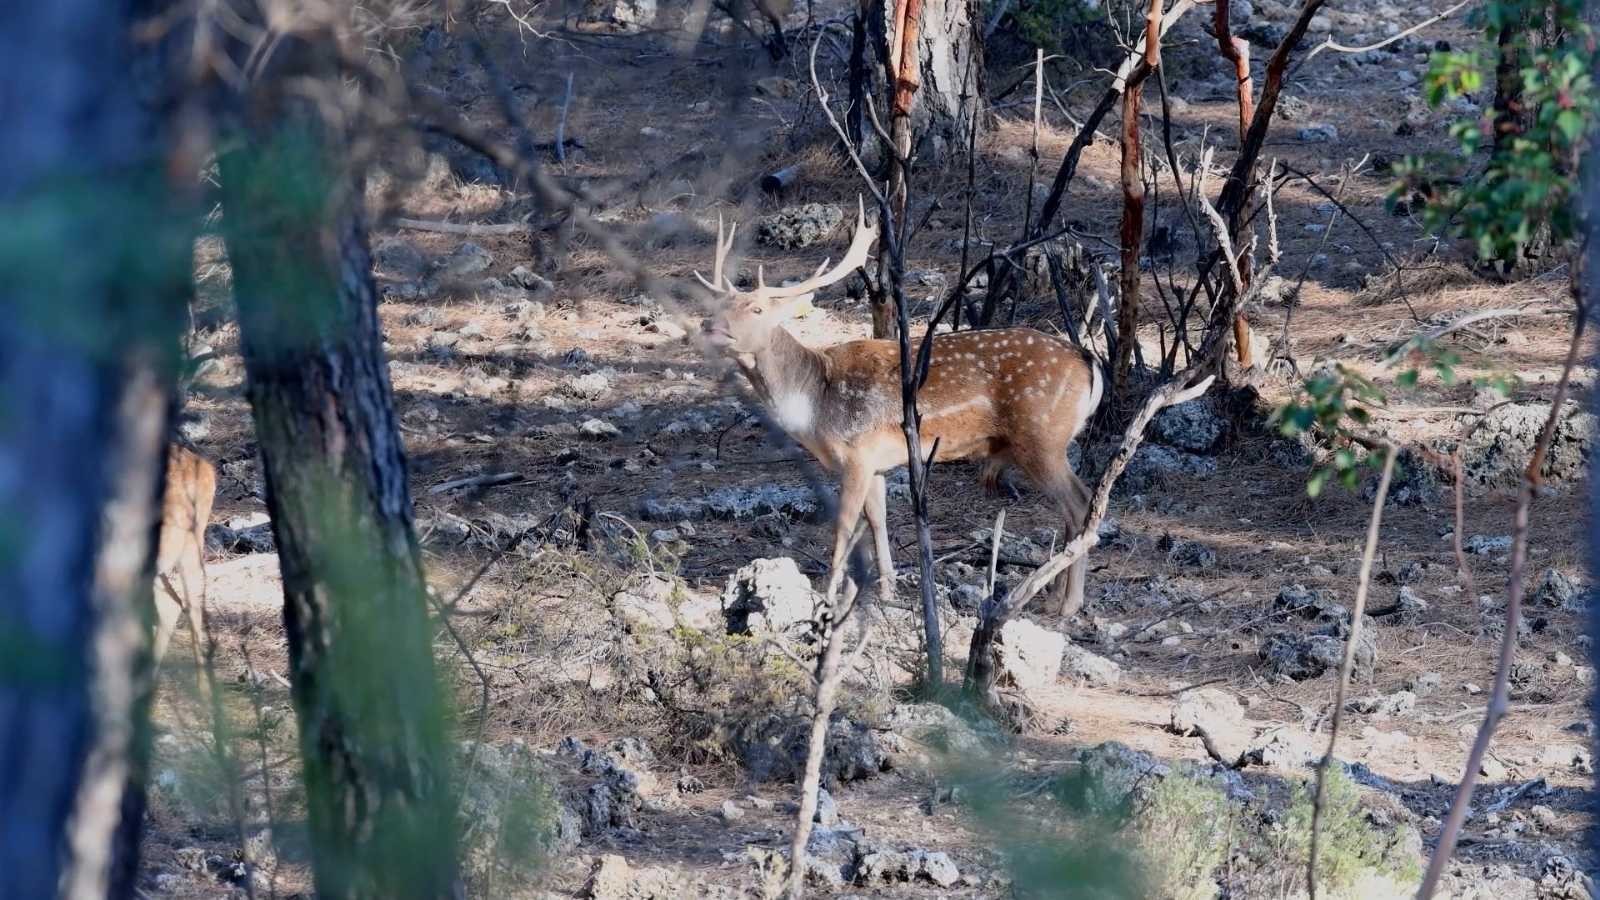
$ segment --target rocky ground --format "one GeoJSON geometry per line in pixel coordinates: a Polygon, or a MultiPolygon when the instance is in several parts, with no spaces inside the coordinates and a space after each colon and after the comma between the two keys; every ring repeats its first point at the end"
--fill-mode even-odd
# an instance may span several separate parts
{"type": "MultiPolygon", "coordinates": [[[[577,240],[558,261],[523,235],[454,236],[381,225],[373,234],[393,383],[412,463],[418,522],[438,595],[455,598],[461,645],[441,633],[438,655],[458,686],[468,870],[477,896],[757,897],[777,883],[792,823],[813,606],[828,534],[800,450],[767,434],[724,369],[695,348],[695,310],[636,288],[597,248],[577,240]]],[[[882,608],[879,638],[854,669],[836,722],[809,874],[822,895],[997,897],[1133,876],[1155,897],[1294,897],[1302,883],[1308,762],[1324,752],[1372,490],[1304,494],[1319,448],[1278,438],[1263,418],[1296,384],[1282,373],[1163,413],[1120,488],[1092,561],[1087,609],[1071,620],[1031,613],[1001,634],[1002,685],[1024,713],[1002,724],[959,715],[910,691],[916,658],[914,534],[903,479],[890,487],[903,607],[882,608]]],[[[1278,335],[1293,302],[1293,350],[1303,373],[1337,361],[1393,387],[1382,360],[1393,341],[1478,308],[1527,307],[1452,336],[1462,380],[1394,393],[1375,426],[1410,448],[1388,505],[1329,808],[1328,884],[1353,897],[1408,896],[1459,777],[1489,686],[1503,612],[1512,488],[1543,419],[1568,338],[1563,270],[1508,283],[1483,282],[1383,201],[1399,155],[1448,148],[1447,112],[1429,111],[1417,92],[1427,50],[1467,34],[1449,22],[1371,52],[1321,54],[1294,72],[1267,154],[1325,181],[1363,228],[1301,181],[1279,193],[1280,284],[1249,317],[1263,339],[1278,335]],[[1438,459],[1479,419],[1463,450],[1470,582],[1456,573],[1449,480],[1438,459]],[[1506,370],[1522,380],[1504,407],[1468,380],[1506,370]]],[[[843,247],[854,176],[817,150],[825,138],[800,62],[773,63],[730,33],[679,56],[667,34],[619,34],[654,5],[634,2],[602,12],[608,29],[556,29],[549,38],[501,37],[534,132],[552,134],[567,71],[580,74],[565,131],[578,139],[560,174],[609,198],[594,209],[658,277],[708,267],[717,214],[751,222],[743,263],[796,275],[843,247]],[[754,175],[799,162],[806,176],[781,202],[752,189],[754,175]]],[[[201,242],[202,341],[218,354],[188,405],[190,435],[219,462],[223,476],[208,570],[237,780],[207,750],[213,730],[174,651],[158,707],[157,774],[144,882],[151,896],[237,896],[249,880],[282,896],[310,891],[298,811],[277,580],[219,245],[201,242]],[[235,781],[247,818],[242,841],[225,801],[235,781]]],[[[1450,878],[1454,897],[1589,897],[1580,840],[1592,771],[1581,480],[1594,425],[1576,402],[1564,416],[1532,525],[1529,589],[1512,690],[1450,878]]],[[[1061,540],[1047,503],[1021,483],[1000,500],[983,495],[974,468],[955,463],[933,473],[933,525],[948,664],[959,672],[982,597],[995,512],[1009,510],[998,577],[1014,585],[1061,540]]],[[[528,210],[488,162],[442,148],[406,178],[375,177],[374,201],[399,182],[399,216],[466,222],[507,220],[528,210]]],[[[1177,152],[1233,151],[1233,83],[1196,19],[1174,31],[1168,76],[1177,152]]],[[[997,131],[980,146],[974,228],[981,244],[1012,239],[1027,195],[1031,110],[1003,99],[997,131]]],[[[960,261],[965,170],[928,168],[917,196],[940,201],[910,247],[912,298],[925,316],[960,261]]],[[[405,44],[410,66],[472,118],[494,121],[486,81],[453,39],[433,29],[405,44]]],[[[1065,211],[1088,251],[1105,255],[1117,221],[1115,144],[1093,143],[1065,211]]],[[[1320,16],[1307,41],[1376,42],[1439,9],[1352,0],[1320,16]]],[[[866,333],[862,301],[835,287],[793,329],[813,345],[866,333]]],[[[1259,60],[1291,18],[1279,3],[1234,4],[1259,60]]],[[[1155,223],[1178,243],[1150,264],[1161,276],[1193,255],[1177,207],[1156,204],[1155,223]]],[[[1072,137],[1072,126],[1052,110],[1039,139],[1048,174],[1072,137]]],[[[1092,103],[1103,76],[1087,71],[1059,97],[1076,114],[1092,103]]],[[[1106,436],[1091,435],[1076,459],[1090,471],[1106,456],[1106,436]]],[[[991,48],[993,85],[1016,79],[1002,43],[991,48]]],[[[1020,316],[1049,327],[1053,297],[1020,316]]],[[[1595,374],[1576,373],[1583,403],[1595,374]]]]}

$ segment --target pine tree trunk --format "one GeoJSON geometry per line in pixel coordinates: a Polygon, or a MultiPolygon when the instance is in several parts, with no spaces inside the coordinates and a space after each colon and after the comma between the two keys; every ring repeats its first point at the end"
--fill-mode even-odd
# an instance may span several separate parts
{"type": "Polygon", "coordinates": [[[147,3],[111,7],[82,0],[12,4],[0,16],[0,105],[7,125],[0,135],[0,272],[0,456],[0,736],[0,823],[0,898],[128,896],[137,855],[149,666],[146,652],[160,481],[188,261],[184,220],[163,180],[159,121],[127,75],[142,52],[129,38],[147,3]]]}
{"type": "MultiPolygon", "coordinates": [[[[885,0],[877,9],[891,47],[894,40],[898,11],[910,5],[920,7],[914,40],[920,71],[910,123],[914,149],[923,164],[943,162],[964,151],[971,123],[983,115],[983,51],[976,0],[885,0]]],[[[879,105],[880,116],[886,116],[888,106],[879,105]]],[[[894,86],[893,78],[879,82],[894,86]]]]}
{"type": "Polygon", "coordinates": [[[265,471],[266,494],[283,573],[286,629],[306,780],[313,861],[318,895],[331,898],[458,897],[457,835],[442,691],[435,674],[423,574],[413,526],[405,455],[395,420],[379,325],[358,177],[348,171],[342,140],[305,103],[272,93],[318,53],[314,44],[285,49],[285,69],[268,60],[256,95],[245,100],[250,123],[221,161],[227,246],[233,274],[249,397],[265,471]]]}

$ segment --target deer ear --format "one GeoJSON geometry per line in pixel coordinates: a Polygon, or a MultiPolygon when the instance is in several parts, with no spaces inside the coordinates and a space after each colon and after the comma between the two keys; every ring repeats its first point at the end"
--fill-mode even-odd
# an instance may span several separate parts
{"type": "Polygon", "coordinates": [[[783,312],[784,318],[796,318],[803,317],[814,311],[814,293],[806,293],[792,298],[788,298],[783,301],[783,312]]]}

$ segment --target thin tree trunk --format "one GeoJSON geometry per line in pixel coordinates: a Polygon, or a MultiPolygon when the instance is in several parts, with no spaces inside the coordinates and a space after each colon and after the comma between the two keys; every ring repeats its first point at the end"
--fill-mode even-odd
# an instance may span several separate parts
{"type": "Polygon", "coordinates": [[[14,5],[0,16],[0,103],[7,129],[0,136],[0,213],[7,224],[0,246],[0,309],[0,498],[0,736],[0,823],[0,898],[128,896],[137,853],[149,664],[146,654],[160,476],[187,266],[183,221],[162,182],[160,123],[127,76],[138,53],[129,36],[148,3],[110,9],[80,0],[14,5]]]}
{"type": "Polygon", "coordinates": [[[268,60],[247,105],[250,123],[221,161],[227,245],[233,273],[250,401],[265,469],[266,497],[282,568],[293,696],[300,726],[316,887],[321,896],[343,898],[458,897],[455,824],[442,689],[435,678],[423,575],[413,525],[405,456],[397,427],[377,316],[359,177],[347,171],[341,138],[305,105],[274,94],[288,79],[268,60]]]}
{"type": "Polygon", "coordinates": [[[1137,334],[1140,281],[1139,257],[1142,244],[1144,199],[1145,191],[1140,169],[1141,153],[1139,126],[1139,111],[1142,85],[1131,84],[1122,96],[1121,179],[1123,205],[1120,232],[1121,254],[1120,291],[1117,331],[1118,350],[1113,372],[1113,396],[1120,396],[1125,389],[1132,360],[1132,353],[1137,334]]]}
{"type": "MultiPolygon", "coordinates": [[[[1236,83],[1239,139],[1242,145],[1246,138],[1255,109],[1248,42],[1231,34],[1230,27],[1231,0],[1217,0],[1214,12],[1214,28],[1222,55],[1231,63],[1236,83]]],[[[1235,312],[1233,324],[1236,358],[1241,367],[1248,366],[1252,359],[1249,327],[1242,310],[1235,312]]],[[[1243,249],[1236,219],[1229,237],[1240,256],[1237,263],[1242,285],[1248,287],[1254,276],[1254,257],[1243,249]]],[[[1254,181],[1254,169],[1250,175],[1254,181]]]]}

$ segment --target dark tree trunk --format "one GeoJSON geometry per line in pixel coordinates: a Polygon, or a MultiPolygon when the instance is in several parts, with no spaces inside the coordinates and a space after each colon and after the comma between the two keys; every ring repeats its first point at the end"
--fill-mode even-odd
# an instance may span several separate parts
{"type": "Polygon", "coordinates": [[[248,122],[221,161],[227,239],[250,399],[264,467],[266,494],[282,568],[293,693],[300,726],[316,886],[328,898],[458,897],[455,819],[442,691],[435,675],[423,574],[414,532],[405,456],[392,408],[392,394],[382,347],[358,175],[349,171],[343,138],[285,88],[296,77],[336,78],[327,43],[289,40],[265,64],[254,95],[243,100],[248,122]]]}
{"type": "Polygon", "coordinates": [[[112,6],[75,0],[9,5],[0,20],[0,212],[7,224],[0,236],[0,402],[0,773],[0,898],[125,896],[130,894],[142,807],[143,712],[148,692],[147,628],[161,472],[188,261],[184,220],[162,178],[160,118],[128,75],[140,55],[130,35],[148,4],[112,6]]]}
{"type": "MultiPolygon", "coordinates": [[[[1584,269],[1574,280],[1582,292],[1581,302],[1586,305],[1592,321],[1600,311],[1600,223],[1600,167],[1590,165],[1585,168],[1582,206],[1585,219],[1586,253],[1573,261],[1584,269]]],[[[1591,463],[1591,475],[1588,485],[1591,515],[1588,525],[1589,570],[1592,578],[1600,580],[1600,454],[1596,454],[1591,463]]],[[[1587,654],[1590,666],[1600,667],[1600,606],[1590,602],[1587,606],[1586,627],[1590,642],[1587,654]]],[[[1600,788],[1590,791],[1588,807],[1590,813],[1587,841],[1591,859],[1600,849],[1600,821],[1594,814],[1600,810],[1600,788]]],[[[1589,700],[1591,721],[1600,721],[1600,691],[1591,690],[1589,700]]],[[[1594,412],[1600,412],[1600,392],[1592,392],[1590,401],[1594,412]]],[[[1597,146],[1595,141],[1600,138],[1600,131],[1591,130],[1590,146],[1597,146]]],[[[1591,737],[1591,749],[1600,748],[1600,743],[1591,737]]],[[[1600,364],[1600,352],[1596,353],[1595,361],[1600,364]]]]}

